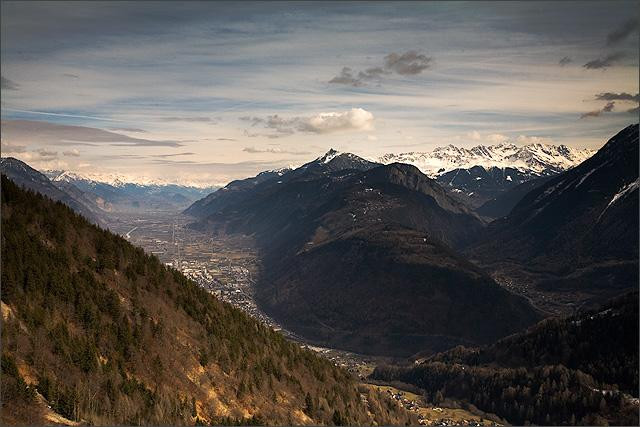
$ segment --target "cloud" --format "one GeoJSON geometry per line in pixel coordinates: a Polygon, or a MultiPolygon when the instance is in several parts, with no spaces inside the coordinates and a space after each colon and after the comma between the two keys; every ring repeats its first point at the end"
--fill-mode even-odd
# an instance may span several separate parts
{"type": "Polygon", "coordinates": [[[181,152],[183,153],[164,154],[153,155],[152,157],[163,158],[167,158],[181,156],[187,156],[194,155],[197,153],[189,152],[181,152]]]}
{"type": "Polygon", "coordinates": [[[631,109],[627,110],[627,113],[637,114],[636,115],[640,112],[640,106],[638,106],[631,109]]]}
{"type": "Polygon", "coordinates": [[[4,90],[18,90],[20,86],[16,83],[4,77],[1,77],[1,89],[4,90]]]}
{"type": "Polygon", "coordinates": [[[1,144],[2,153],[4,154],[13,153],[22,153],[26,152],[27,148],[25,145],[17,145],[5,140],[3,140],[1,144]]]}
{"type": "Polygon", "coordinates": [[[69,156],[74,157],[78,157],[80,156],[80,152],[76,149],[70,149],[72,150],[65,151],[64,150],[63,155],[69,157],[69,156]]]}
{"type": "Polygon", "coordinates": [[[167,122],[193,122],[212,123],[216,123],[217,119],[209,117],[196,116],[194,117],[164,117],[159,119],[160,121],[167,122]]]}
{"type": "Polygon", "coordinates": [[[147,133],[147,131],[142,129],[136,128],[131,128],[124,127],[120,128],[110,128],[110,130],[116,131],[136,133],[147,133]]]}
{"type": "Polygon", "coordinates": [[[595,95],[595,99],[599,100],[614,101],[623,101],[640,102],[640,92],[635,95],[624,92],[619,93],[605,92],[595,95]]]}
{"type": "Polygon", "coordinates": [[[474,130],[465,134],[466,139],[470,139],[474,141],[479,141],[486,144],[498,144],[506,142],[509,140],[509,137],[503,134],[495,133],[484,136],[478,131],[474,130]]]}
{"type": "MultiPolygon", "coordinates": [[[[279,135],[272,135],[268,137],[276,137],[290,135],[297,132],[316,134],[323,134],[341,131],[369,131],[374,129],[374,118],[373,114],[361,108],[351,108],[353,109],[341,112],[325,112],[306,117],[299,117],[285,118],[278,115],[272,115],[265,118],[255,117],[240,117],[241,120],[250,122],[252,126],[261,125],[266,128],[275,130],[279,135]]],[[[257,134],[251,135],[247,133],[250,136],[264,136],[257,134]]]]}
{"type": "Polygon", "coordinates": [[[183,145],[183,141],[167,140],[154,140],[135,138],[101,129],[81,126],[62,125],[43,121],[17,120],[2,120],[1,125],[2,137],[18,143],[25,142],[31,143],[36,142],[55,145],[88,145],[107,144],[117,146],[178,147],[183,145]]]}
{"type": "Polygon", "coordinates": [[[559,60],[559,65],[561,66],[565,66],[573,62],[572,58],[565,56],[559,60]]]}
{"type": "Polygon", "coordinates": [[[605,69],[613,65],[613,63],[618,61],[624,58],[625,54],[621,52],[617,52],[608,55],[603,58],[599,58],[588,62],[583,65],[584,68],[589,69],[605,69]]]}
{"type": "Polygon", "coordinates": [[[230,138],[218,138],[215,140],[222,141],[236,141],[236,139],[230,138]]]}
{"type": "Polygon", "coordinates": [[[621,27],[609,33],[607,37],[607,45],[610,46],[616,44],[625,39],[633,32],[638,29],[638,21],[636,18],[632,18],[627,21],[623,23],[621,27]]]}
{"type": "Polygon", "coordinates": [[[38,156],[44,160],[51,160],[57,158],[58,154],[58,152],[57,151],[53,151],[42,148],[42,149],[37,150],[36,153],[38,156]]]}
{"type": "Polygon", "coordinates": [[[363,71],[356,72],[348,67],[343,67],[340,73],[327,83],[349,85],[355,87],[365,86],[367,81],[378,79],[385,75],[393,74],[404,75],[416,75],[431,67],[433,58],[412,50],[401,54],[393,52],[385,56],[382,65],[369,68],[363,71]]]}
{"type": "Polygon", "coordinates": [[[413,75],[418,74],[425,70],[430,68],[433,58],[419,53],[415,51],[409,51],[402,54],[392,53],[386,56],[385,57],[385,69],[391,70],[401,75],[413,75]]]}
{"type": "Polygon", "coordinates": [[[600,110],[591,111],[586,113],[583,113],[580,117],[580,119],[582,119],[590,117],[598,117],[602,115],[603,113],[608,112],[612,112],[614,108],[616,102],[610,101],[600,110]]]}
{"type": "Polygon", "coordinates": [[[520,135],[516,138],[516,142],[517,142],[524,145],[535,144],[552,144],[553,142],[554,141],[549,138],[540,137],[536,136],[520,135]]]}
{"type": "Polygon", "coordinates": [[[264,153],[281,154],[304,155],[308,155],[312,153],[306,151],[294,151],[281,149],[280,147],[274,147],[258,148],[254,146],[250,146],[252,147],[247,147],[243,148],[242,152],[253,153],[264,153]]]}
{"type": "Polygon", "coordinates": [[[364,86],[364,84],[361,79],[357,76],[353,76],[353,70],[348,67],[343,67],[339,75],[332,78],[329,83],[335,84],[339,84],[350,85],[355,87],[364,86]]]}

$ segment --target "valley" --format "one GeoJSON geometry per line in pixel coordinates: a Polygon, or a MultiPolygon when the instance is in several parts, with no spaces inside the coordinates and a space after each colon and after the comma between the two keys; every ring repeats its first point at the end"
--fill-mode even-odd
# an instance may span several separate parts
{"type": "Polygon", "coordinates": [[[390,362],[389,358],[362,355],[347,351],[319,346],[288,330],[259,308],[255,300],[255,286],[260,267],[254,244],[249,237],[237,235],[211,236],[188,227],[193,218],[179,213],[161,212],[153,212],[146,215],[131,214],[115,216],[109,226],[112,231],[123,236],[133,244],[156,256],[162,263],[178,270],[217,297],[244,311],[257,320],[291,340],[315,352],[362,379],[372,372],[378,362],[390,362]]]}

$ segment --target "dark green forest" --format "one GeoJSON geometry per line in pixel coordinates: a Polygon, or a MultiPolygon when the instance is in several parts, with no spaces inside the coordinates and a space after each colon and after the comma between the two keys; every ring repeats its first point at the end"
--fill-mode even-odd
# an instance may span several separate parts
{"type": "Polygon", "coordinates": [[[390,366],[378,367],[372,375],[375,379],[410,383],[423,389],[429,399],[437,401],[447,397],[464,400],[485,411],[494,413],[515,424],[570,425],[638,425],[638,406],[631,401],[638,396],[638,292],[632,292],[605,305],[596,311],[590,311],[566,318],[553,318],[542,321],[524,332],[510,336],[492,345],[478,348],[457,347],[449,351],[431,356],[418,366],[411,368],[390,366]]]}
{"type": "Polygon", "coordinates": [[[64,205],[16,186],[2,175],[2,424],[39,424],[47,422],[48,411],[42,400],[65,419],[90,424],[349,424],[404,424],[413,420],[390,399],[360,388],[349,374],[307,350],[302,349],[230,305],[220,301],[175,270],[169,268],[120,237],[91,224],[64,205]]]}

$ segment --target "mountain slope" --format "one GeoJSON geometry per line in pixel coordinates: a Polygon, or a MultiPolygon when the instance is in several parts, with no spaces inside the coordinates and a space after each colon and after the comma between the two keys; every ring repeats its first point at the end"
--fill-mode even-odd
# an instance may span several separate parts
{"type": "Polygon", "coordinates": [[[50,181],[46,176],[20,160],[10,157],[0,158],[0,171],[6,175],[19,185],[45,195],[54,200],[62,202],[95,224],[104,224],[105,212],[79,189],[72,185],[67,185],[63,187],[59,187],[50,181]]]}
{"type": "Polygon", "coordinates": [[[474,348],[459,347],[430,357],[415,367],[404,368],[386,367],[377,368],[372,377],[379,379],[408,382],[425,389],[431,397],[464,399],[484,410],[491,410],[515,424],[572,425],[638,425],[638,293],[634,292],[612,301],[593,311],[584,312],[571,317],[546,319],[523,332],[506,338],[486,347],[474,348]]]}
{"type": "Polygon", "coordinates": [[[619,132],[595,155],[580,165],[553,178],[526,194],[507,216],[491,223],[485,233],[477,235],[479,240],[464,250],[471,260],[486,269],[505,286],[527,296],[536,306],[551,313],[570,315],[577,306],[592,306],[629,289],[638,289],[638,126],[632,125],[619,132]]]}
{"type": "MultiPolygon", "coordinates": [[[[480,166],[474,166],[467,169],[456,169],[438,175],[436,179],[443,187],[449,190],[457,197],[472,207],[477,208],[487,201],[504,193],[526,182],[540,178],[539,174],[532,172],[524,172],[512,167],[503,167],[505,168],[491,167],[487,168],[480,166]]],[[[553,172],[547,172],[550,174],[556,174],[553,172]]]]}
{"type": "Polygon", "coordinates": [[[190,424],[201,422],[220,424],[237,423],[302,424],[395,424],[415,421],[390,401],[374,393],[364,395],[349,374],[307,350],[303,350],[228,304],[222,303],[176,271],[165,268],[159,261],[121,238],[92,225],[61,204],[20,188],[2,175],[2,358],[3,424],[43,424],[52,420],[98,424],[190,424]]]}
{"type": "Polygon", "coordinates": [[[474,210],[479,216],[487,218],[500,218],[508,215],[520,200],[528,193],[537,187],[542,185],[555,176],[553,175],[533,179],[523,182],[518,185],[499,194],[493,198],[485,202],[474,210]]]}
{"type": "Polygon", "coordinates": [[[469,209],[449,195],[444,189],[413,166],[401,164],[375,165],[351,155],[330,153],[282,176],[253,186],[251,191],[232,203],[222,204],[195,226],[212,231],[253,235],[262,250],[263,274],[256,288],[259,304],[288,328],[316,342],[358,351],[379,354],[407,355],[425,349],[439,350],[463,342],[486,342],[525,327],[539,318],[536,312],[523,300],[503,290],[481,271],[459,257],[452,249],[472,240],[484,225],[469,209]]]}
{"type": "Polygon", "coordinates": [[[516,263],[519,267],[538,272],[542,277],[537,280],[539,286],[546,289],[571,289],[612,291],[638,286],[638,125],[631,125],[614,136],[595,155],[578,166],[557,176],[531,191],[516,205],[508,216],[491,224],[488,234],[482,243],[469,251],[482,263],[495,265],[516,263]]]}

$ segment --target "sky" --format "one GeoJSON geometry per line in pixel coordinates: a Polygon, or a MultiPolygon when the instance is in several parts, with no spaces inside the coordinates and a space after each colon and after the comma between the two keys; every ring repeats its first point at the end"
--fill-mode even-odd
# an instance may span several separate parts
{"type": "Polygon", "coordinates": [[[118,173],[135,180],[143,177],[173,182],[215,186],[277,167],[300,165],[333,148],[372,158],[391,152],[426,151],[449,144],[470,148],[479,144],[544,142],[582,148],[598,148],[625,126],[639,121],[638,1],[542,2],[229,2],[1,2],[1,155],[16,157],[39,169],[61,169],[94,174],[118,173]]]}

